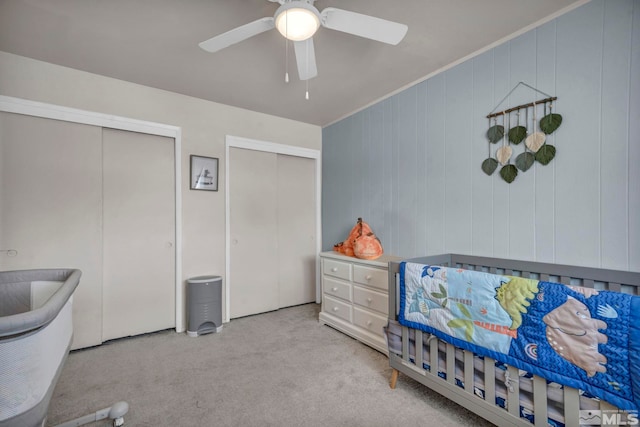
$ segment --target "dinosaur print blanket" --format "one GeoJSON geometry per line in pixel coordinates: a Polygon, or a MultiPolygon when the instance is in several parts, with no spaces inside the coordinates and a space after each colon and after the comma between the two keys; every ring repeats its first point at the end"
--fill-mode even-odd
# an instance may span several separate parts
{"type": "Polygon", "coordinates": [[[616,292],[602,291],[518,277],[499,275],[476,271],[403,262],[400,267],[400,305],[399,322],[406,326],[433,334],[443,340],[459,347],[533,373],[551,381],[583,390],[624,410],[638,411],[640,407],[640,297],[616,292]]]}

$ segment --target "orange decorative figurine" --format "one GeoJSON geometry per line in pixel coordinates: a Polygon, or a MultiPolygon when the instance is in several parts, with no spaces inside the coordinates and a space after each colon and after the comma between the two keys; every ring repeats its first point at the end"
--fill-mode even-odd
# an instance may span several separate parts
{"type": "Polygon", "coordinates": [[[335,245],[333,250],[348,256],[352,256],[363,259],[371,260],[379,258],[383,253],[383,249],[380,241],[372,231],[369,225],[359,217],[357,223],[352,229],[345,241],[335,245]]]}

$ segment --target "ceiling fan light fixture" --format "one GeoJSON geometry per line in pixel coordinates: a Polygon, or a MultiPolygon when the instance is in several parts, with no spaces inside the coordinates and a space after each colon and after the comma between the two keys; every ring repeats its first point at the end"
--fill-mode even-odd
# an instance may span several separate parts
{"type": "Polygon", "coordinates": [[[279,32],[286,38],[293,41],[302,41],[312,37],[320,26],[320,15],[316,8],[306,2],[300,1],[285,3],[276,11],[275,18],[275,25],[279,32]]]}

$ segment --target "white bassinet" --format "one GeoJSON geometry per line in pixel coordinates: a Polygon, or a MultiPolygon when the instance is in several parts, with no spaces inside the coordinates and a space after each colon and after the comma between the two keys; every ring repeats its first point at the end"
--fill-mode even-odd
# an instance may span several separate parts
{"type": "MultiPolygon", "coordinates": [[[[18,426],[23,427],[44,426],[51,397],[71,345],[73,335],[72,312],[72,295],[78,284],[82,272],[72,269],[31,270],[0,272],[0,427],[18,426]]],[[[128,405],[122,401],[113,406],[117,416],[108,408],[64,424],[77,426],[109,416],[114,419],[114,425],[123,425],[122,415],[128,411],[128,405]]]]}

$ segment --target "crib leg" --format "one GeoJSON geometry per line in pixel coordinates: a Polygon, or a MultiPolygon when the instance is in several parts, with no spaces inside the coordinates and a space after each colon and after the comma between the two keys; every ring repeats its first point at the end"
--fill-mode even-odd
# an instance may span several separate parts
{"type": "Polygon", "coordinates": [[[390,381],[390,388],[395,390],[399,372],[398,370],[394,368],[392,371],[392,373],[390,381]]]}

